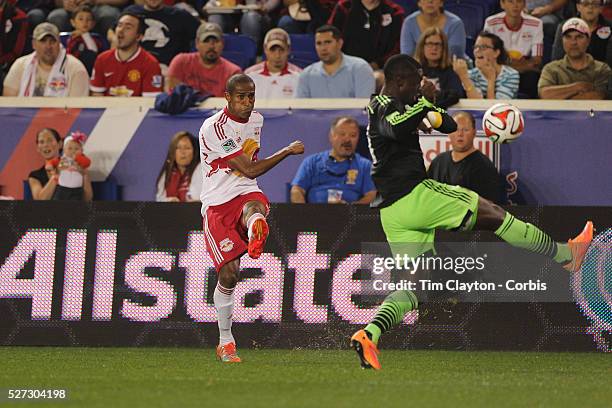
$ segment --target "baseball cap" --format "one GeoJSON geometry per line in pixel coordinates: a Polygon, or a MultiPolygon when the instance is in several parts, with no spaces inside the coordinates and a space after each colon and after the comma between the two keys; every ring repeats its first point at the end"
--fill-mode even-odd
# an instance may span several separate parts
{"type": "Polygon", "coordinates": [[[46,22],[38,24],[35,28],[33,32],[33,38],[38,41],[42,40],[45,36],[50,35],[54,37],[58,41],[60,40],[58,28],[53,24],[46,22]]]}
{"type": "Polygon", "coordinates": [[[568,19],[563,25],[562,28],[562,35],[571,30],[575,30],[590,37],[591,33],[588,24],[583,20],[579,18],[576,17],[568,19]]]}
{"type": "Polygon", "coordinates": [[[291,43],[290,38],[287,32],[281,28],[275,28],[268,31],[264,39],[264,45],[266,49],[268,49],[275,45],[279,45],[287,50],[291,43]]]}
{"type": "Polygon", "coordinates": [[[223,33],[221,28],[217,23],[208,22],[200,25],[198,29],[196,34],[196,38],[200,41],[205,41],[209,37],[213,37],[221,41],[223,33]]]}

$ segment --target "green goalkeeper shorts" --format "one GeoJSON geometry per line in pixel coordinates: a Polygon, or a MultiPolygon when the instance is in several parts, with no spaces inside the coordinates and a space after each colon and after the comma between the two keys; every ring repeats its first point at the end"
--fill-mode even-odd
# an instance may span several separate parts
{"type": "Polygon", "coordinates": [[[381,209],[380,213],[383,230],[394,254],[406,254],[414,257],[433,249],[435,229],[452,230],[456,229],[471,230],[475,224],[478,205],[478,194],[463,187],[444,184],[431,179],[425,179],[420,183],[408,194],[389,206],[381,209]]]}

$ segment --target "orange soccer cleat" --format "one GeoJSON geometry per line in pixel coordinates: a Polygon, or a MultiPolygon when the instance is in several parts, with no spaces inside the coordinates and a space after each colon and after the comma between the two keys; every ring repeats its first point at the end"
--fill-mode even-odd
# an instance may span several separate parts
{"type": "Polygon", "coordinates": [[[241,361],[240,357],[237,356],[236,347],[235,343],[231,342],[233,343],[228,343],[224,345],[218,345],[216,349],[216,353],[217,359],[224,363],[240,363],[241,361]]]}
{"type": "Polygon", "coordinates": [[[588,221],[581,233],[572,239],[568,240],[568,245],[572,255],[572,260],[563,267],[570,272],[576,272],[580,269],[589,246],[593,238],[594,227],[592,221],[588,221]]]}
{"type": "Polygon", "coordinates": [[[269,233],[269,228],[265,218],[259,218],[252,223],[251,230],[251,237],[248,244],[248,253],[250,257],[254,259],[258,259],[261,255],[263,251],[265,244],[267,238],[269,233]]]}
{"type": "Polygon", "coordinates": [[[363,329],[356,332],[351,338],[351,345],[358,355],[360,359],[362,368],[366,369],[373,368],[376,370],[381,370],[381,365],[378,359],[379,352],[376,345],[371,340],[363,329]]]}

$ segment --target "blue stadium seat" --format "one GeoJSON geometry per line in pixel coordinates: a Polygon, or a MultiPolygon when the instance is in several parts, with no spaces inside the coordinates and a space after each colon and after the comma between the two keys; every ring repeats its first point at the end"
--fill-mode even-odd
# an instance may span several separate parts
{"type": "MultiPolygon", "coordinates": [[[[93,195],[93,199],[99,201],[117,201],[121,200],[121,188],[115,181],[109,180],[101,182],[92,182],[93,195]]],[[[24,193],[22,198],[25,200],[33,200],[32,193],[28,181],[24,179],[23,184],[24,193]]]]}
{"type": "Polygon", "coordinates": [[[316,52],[314,34],[290,34],[291,42],[291,53],[289,61],[294,64],[302,68],[303,68],[319,60],[318,56],[316,52]]]}
{"type": "MultiPolygon", "coordinates": [[[[484,16],[484,20],[489,16],[494,14],[498,12],[499,6],[499,0],[451,0],[448,2],[461,3],[465,3],[479,6],[483,8],[484,16]]],[[[446,6],[446,1],[445,4],[446,6]]]]}
{"type": "Polygon", "coordinates": [[[223,50],[222,56],[233,63],[239,66],[243,71],[252,65],[251,60],[248,56],[240,52],[236,51],[227,51],[223,50]]]}
{"type": "Polygon", "coordinates": [[[296,52],[292,52],[288,61],[301,68],[304,68],[313,63],[319,61],[318,57],[315,52],[314,56],[310,53],[296,52]]]}
{"type": "Polygon", "coordinates": [[[485,9],[482,5],[454,0],[455,1],[449,1],[444,3],[444,9],[460,17],[465,26],[466,36],[469,37],[475,38],[482,29],[484,24],[485,16],[485,9]]]}
{"type": "Polygon", "coordinates": [[[475,40],[475,38],[471,37],[466,37],[466,53],[473,61],[474,59],[474,55],[473,51],[475,40]]]}
{"type": "Polygon", "coordinates": [[[290,34],[291,44],[292,51],[311,52],[316,54],[315,43],[315,38],[313,34],[290,34]]]}
{"type": "Polygon", "coordinates": [[[60,40],[63,46],[66,47],[69,40],[71,36],[71,33],[69,32],[61,32],[60,35],[60,40]]]}
{"type": "Polygon", "coordinates": [[[253,39],[243,34],[223,34],[224,44],[224,49],[222,55],[225,58],[235,63],[244,69],[254,64],[256,60],[257,52],[257,45],[253,39]]]}

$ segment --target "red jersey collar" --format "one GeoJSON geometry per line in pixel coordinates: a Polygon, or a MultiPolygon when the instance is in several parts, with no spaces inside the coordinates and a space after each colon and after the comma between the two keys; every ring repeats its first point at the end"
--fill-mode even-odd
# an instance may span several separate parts
{"type": "MultiPolygon", "coordinates": [[[[270,76],[271,74],[268,69],[267,64],[267,62],[264,62],[263,67],[263,69],[261,73],[264,76],[270,76]]],[[[281,69],[280,73],[281,77],[282,75],[286,75],[290,73],[288,67],[288,61],[282,69],[281,69]]]]}
{"type": "Polygon", "coordinates": [[[138,57],[141,52],[142,48],[141,46],[138,46],[137,50],[128,60],[124,61],[121,60],[118,55],[118,51],[116,48],[114,55],[117,61],[123,63],[131,62],[132,61],[138,57]]]}
{"type": "Polygon", "coordinates": [[[243,119],[230,113],[226,106],[224,109],[224,114],[230,118],[232,120],[241,123],[247,123],[248,121],[248,119],[243,119]]]}
{"type": "Polygon", "coordinates": [[[509,26],[507,21],[507,17],[508,16],[504,15],[503,22],[507,29],[514,32],[517,32],[522,28],[524,20],[522,16],[521,14],[521,22],[517,29],[514,29],[509,26]]]}

